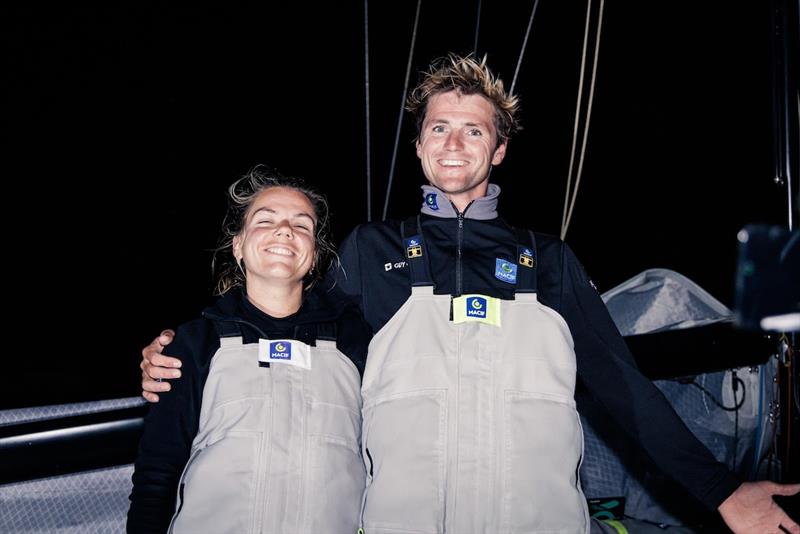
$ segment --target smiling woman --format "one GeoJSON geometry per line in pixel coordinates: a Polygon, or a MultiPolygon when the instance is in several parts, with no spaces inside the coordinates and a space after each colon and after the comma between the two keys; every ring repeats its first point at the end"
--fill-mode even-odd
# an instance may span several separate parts
{"type": "Polygon", "coordinates": [[[277,317],[283,317],[297,310],[302,297],[303,281],[313,269],[315,258],[315,229],[317,222],[310,200],[304,193],[288,187],[278,186],[263,190],[255,198],[246,217],[243,229],[233,240],[233,253],[240,270],[245,274],[247,292],[252,302],[263,311],[277,317]],[[277,290],[281,293],[280,298],[274,298],[277,290]],[[278,309],[264,307],[277,304],[278,309]]]}
{"type": "Polygon", "coordinates": [[[220,242],[215,252],[213,267],[217,277],[216,293],[221,295],[233,287],[245,285],[245,271],[242,266],[241,246],[250,229],[273,225],[280,221],[279,215],[290,215],[289,227],[305,234],[310,232],[313,236],[313,262],[307,273],[305,281],[309,288],[323,277],[336,255],[330,237],[329,206],[323,196],[297,179],[278,175],[262,166],[258,166],[231,185],[228,190],[229,208],[223,224],[220,242]],[[284,210],[281,214],[275,213],[278,207],[284,210]]]}
{"type": "Polygon", "coordinates": [[[215,260],[221,299],[198,319],[180,327],[167,352],[181,360],[182,377],[171,384],[173,392],[154,405],[146,421],[135,468],[128,521],[128,532],[264,531],[285,532],[341,532],[357,530],[365,473],[359,446],[361,419],[360,384],[370,332],[357,309],[341,296],[317,283],[335,255],[328,241],[328,211],[325,199],[299,181],[256,168],[229,187],[229,208],[215,260]]]}

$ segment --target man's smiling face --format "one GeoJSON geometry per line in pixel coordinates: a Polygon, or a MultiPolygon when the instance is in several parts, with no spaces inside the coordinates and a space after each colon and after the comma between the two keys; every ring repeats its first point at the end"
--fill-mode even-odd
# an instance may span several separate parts
{"type": "Polygon", "coordinates": [[[432,185],[442,190],[453,203],[462,211],[471,200],[485,196],[488,185],[488,178],[491,166],[499,164],[505,156],[506,144],[497,145],[497,136],[494,105],[487,99],[479,94],[460,95],[456,90],[433,95],[428,101],[419,139],[416,144],[417,155],[420,159],[425,176],[432,185]]]}

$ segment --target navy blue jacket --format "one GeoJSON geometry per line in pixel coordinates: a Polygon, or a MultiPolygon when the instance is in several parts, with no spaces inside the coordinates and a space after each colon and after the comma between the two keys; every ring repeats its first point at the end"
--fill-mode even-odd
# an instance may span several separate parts
{"type": "MultiPolygon", "coordinates": [[[[565,318],[574,340],[579,381],[596,401],[621,425],[667,475],[672,477],[709,508],[714,509],[737,488],[741,481],[723,464],[717,461],[708,450],[688,429],[659,390],[641,373],[596,289],[573,252],[562,240],[535,232],[538,300],[565,318]]],[[[497,215],[496,207],[499,188],[491,184],[488,196],[472,202],[461,215],[434,187],[424,186],[425,200],[419,218],[436,294],[479,293],[503,299],[514,299],[515,285],[494,276],[498,258],[516,263],[518,232],[497,215]]],[[[337,285],[357,301],[374,332],[378,331],[410,296],[410,279],[405,247],[400,234],[400,221],[386,221],[358,226],[346,239],[340,248],[341,268],[336,273],[337,285]]]]}

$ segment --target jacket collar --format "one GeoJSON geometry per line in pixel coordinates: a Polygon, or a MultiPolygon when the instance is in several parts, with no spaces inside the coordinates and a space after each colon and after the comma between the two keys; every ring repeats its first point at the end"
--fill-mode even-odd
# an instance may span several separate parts
{"type": "MultiPolygon", "coordinates": [[[[350,300],[341,297],[331,288],[322,288],[323,283],[318,283],[315,287],[305,292],[301,307],[296,313],[284,318],[270,318],[270,320],[294,325],[336,321],[347,309],[355,306],[350,300]]],[[[231,290],[225,294],[212,305],[204,310],[203,315],[210,319],[234,321],[253,316],[266,315],[255,306],[247,300],[246,292],[242,286],[231,290]]]]}
{"type": "MultiPolygon", "coordinates": [[[[456,218],[458,213],[455,207],[447,198],[444,192],[433,186],[429,185],[423,185],[423,202],[421,208],[421,213],[432,216],[442,218],[456,218]]],[[[479,220],[490,220],[498,217],[497,210],[498,198],[501,190],[498,185],[489,183],[486,196],[474,200],[468,205],[463,214],[464,218],[479,220]]]]}

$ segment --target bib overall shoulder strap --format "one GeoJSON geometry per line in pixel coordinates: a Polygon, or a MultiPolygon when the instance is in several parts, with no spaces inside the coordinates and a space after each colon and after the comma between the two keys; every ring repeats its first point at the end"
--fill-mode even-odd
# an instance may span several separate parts
{"type": "Polygon", "coordinates": [[[428,256],[428,251],[425,243],[421,225],[420,216],[416,215],[401,223],[401,234],[403,249],[409,265],[411,281],[412,286],[433,286],[428,256]]]}
{"type": "Polygon", "coordinates": [[[243,340],[243,336],[240,324],[234,321],[224,321],[214,320],[213,322],[216,331],[220,338],[220,346],[224,346],[236,344],[242,344],[243,340]]]}
{"type": "Polygon", "coordinates": [[[324,323],[320,323],[316,325],[316,340],[322,340],[336,342],[337,338],[337,331],[338,331],[336,322],[328,322],[324,323]]]}
{"type": "MultiPolygon", "coordinates": [[[[317,339],[331,340],[336,341],[336,323],[323,323],[321,324],[301,324],[294,327],[290,338],[304,343],[314,347],[317,339]]],[[[221,342],[221,346],[235,344],[239,344],[243,343],[244,337],[241,324],[236,321],[226,321],[214,320],[214,325],[221,342]]]]}
{"type": "Polygon", "coordinates": [[[518,273],[516,293],[537,293],[537,272],[538,264],[535,237],[532,231],[521,229],[515,229],[517,237],[517,253],[518,273]]]}

